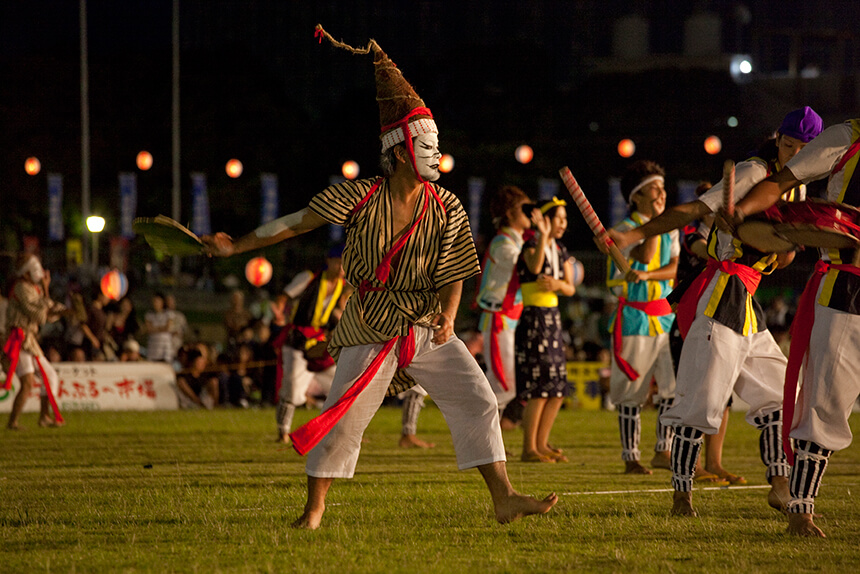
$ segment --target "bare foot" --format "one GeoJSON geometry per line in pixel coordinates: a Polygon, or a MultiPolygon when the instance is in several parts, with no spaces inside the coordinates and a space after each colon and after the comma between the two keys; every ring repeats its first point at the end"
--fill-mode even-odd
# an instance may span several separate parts
{"type": "Polygon", "coordinates": [[[569,459],[564,455],[557,449],[553,449],[550,447],[546,450],[541,450],[540,455],[554,460],[554,461],[562,463],[563,462],[569,462],[569,459]]]}
{"type": "Polygon", "coordinates": [[[427,442],[420,439],[415,435],[409,435],[402,435],[399,442],[399,446],[402,448],[417,448],[428,449],[436,447],[435,443],[427,442]]]}
{"type": "Polygon", "coordinates": [[[508,523],[528,515],[539,514],[546,514],[558,501],[558,497],[556,493],[551,493],[541,501],[533,497],[515,493],[510,495],[495,505],[495,515],[498,522],[503,524],[508,523]]]}
{"type": "Polygon", "coordinates": [[[288,434],[283,433],[279,433],[279,435],[275,442],[287,445],[291,445],[291,441],[288,434]]]}
{"type": "Polygon", "coordinates": [[[671,470],[671,458],[670,451],[663,451],[659,452],[656,452],[650,463],[651,467],[659,469],[671,470]]]}
{"type": "Polygon", "coordinates": [[[521,456],[521,462],[555,463],[557,461],[553,458],[542,454],[538,452],[523,452],[521,456]]]}
{"type": "Polygon", "coordinates": [[[771,479],[771,488],[767,496],[768,503],[771,507],[785,514],[787,513],[787,504],[791,498],[789,490],[789,481],[787,477],[776,476],[771,479]]]}
{"type": "Polygon", "coordinates": [[[315,530],[319,528],[321,523],[321,519],[325,510],[324,506],[319,509],[310,509],[306,508],[301,516],[293,522],[291,526],[292,528],[301,529],[315,530]]]}
{"type": "Polygon", "coordinates": [[[44,428],[56,428],[61,427],[65,425],[65,421],[57,421],[51,418],[47,417],[42,417],[38,422],[38,426],[44,428]]]}
{"type": "Polygon", "coordinates": [[[673,495],[673,506],[671,511],[671,515],[676,516],[696,517],[697,513],[692,506],[692,492],[687,492],[675,491],[673,495]]]}
{"type": "Polygon", "coordinates": [[[822,530],[815,525],[813,521],[813,515],[806,513],[788,513],[789,523],[787,533],[798,536],[807,537],[819,537],[824,538],[826,537],[822,530]]]}
{"type": "Polygon", "coordinates": [[[746,485],[747,481],[744,477],[728,472],[724,468],[720,467],[706,467],[706,471],[719,477],[727,481],[733,485],[746,485]]]}
{"type": "Polygon", "coordinates": [[[625,461],[625,474],[646,475],[651,475],[652,471],[648,469],[641,465],[640,461],[625,461]]]}
{"type": "Polygon", "coordinates": [[[15,424],[11,424],[7,425],[7,429],[9,430],[20,431],[26,430],[25,427],[19,426],[21,425],[15,424]]]}

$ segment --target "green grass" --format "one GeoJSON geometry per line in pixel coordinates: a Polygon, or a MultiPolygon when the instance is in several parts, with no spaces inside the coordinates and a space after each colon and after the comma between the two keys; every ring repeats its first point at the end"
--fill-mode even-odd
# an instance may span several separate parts
{"type": "MultiPolygon", "coordinates": [[[[369,428],[355,479],[335,481],[321,530],[314,532],[292,530],[288,524],[300,514],[306,492],[302,458],[275,445],[274,410],[134,413],[67,413],[68,426],[60,429],[36,429],[35,415],[24,415],[25,432],[3,431],[0,450],[0,572],[536,572],[559,571],[610,572],[738,572],[854,571],[860,563],[860,516],[856,493],[860,491],[860,449],[855,445],[833,456],[815,509],[824,516],[817,521],[829,537],[825,540],[803,540],[785,535],[786,519],[766,506],[766,489],[697,491],[693,497],[700,516],[694,520],[669,517],[671,494],[634,492],[614,495],[584,495],[571,493],[616,490],[640,491],[670,487],[667,470],[643,477],[622,476],[615,415],[605,412],[561,411],[552,439],[570,455],[570,464],[545,465],[510,462],[507,469],[517,490],[541,497],[552,490],[560,493],[560,501],[550,514],[502,526],[493,521],[488,494],[477,471],[457,471],[448,431],[439,411],[431,405],[421,413],[420,435],[439,444],[431,451],[399,450],[400,409],[382,408],[369,428]]],[[[751,485],[765,485],[755,431],[733,412],[724,457],[726,468],[747,477],[751,485]]],[[[644,412],[643,452],[653,447],[655,412],[644,412]]],[[[504,437],[512,453],[521,448],[521,434],[515,430],[504,437]]],[[[299,410],[296,423],[304,422],[314,413],[299,410]]],[[[856,414],[851,421],[856,434],[860,423],[856,414]]]]}

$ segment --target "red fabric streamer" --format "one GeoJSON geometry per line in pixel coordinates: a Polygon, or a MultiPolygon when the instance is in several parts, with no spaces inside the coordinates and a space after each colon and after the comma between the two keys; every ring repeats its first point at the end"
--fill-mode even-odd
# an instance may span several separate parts
{"type": "Polygon", "coordinates": [[[384,344],[383,348],[372,361],[367,368],[341,397],[329,408],[297,429],[289,435],[294,449],[303,456],[317,445],[332,429],[346,413],[378,372],[385,359],[394,347],[396,342],[400,339],[400,355],[398,361],[398,367],[403,368],[407,366],[413,358],[415,349],[414,334],[410,326],[409,334],[405,337],[395,337],[384,344]]]}
{"type": "Polygon", "coordinates": [[[5,384],[3,388],[7,391],[11,390],[13,376],[16,370],[19,358],[20,350],[24,340],[24,331],[19,327],[13,327],[6,342],[3,350],[10,360],[10,365],[8,370],[5,384]]]}
{"type": "Polygon", "coordinates": [[[621,355],[623,348],[622,338],[623,324],[623,310],[625,306],[629,306],[641,311],[650,316],[664,316],[672,313],[671,306],[666,299],[659,299],[652,301],[639,302],[635,301],[630,301],[620,296],[613,329],[613,345],[614,357],[617,365],[629,380],[634,381],[639,378],[640,375],[621,355]]]}
{"type": "Polygon", "coordinates": [[[819,260],[798,302],[797,310],[794,321],[791,327],[791,337],[790,352],[785,377],[784,388],[783,421],[782,433],[783,449],[790,464],[794,464],[794,454],[790,441],[790,436],[796,404],[797,386],[800,368],[805,360],[808,350],[812,328],[814,323],[816,296],[821,281],[830,269],[846,272],[860,277],[860,268],[843,264],[832,264],[819,260]]]}
{"type": "Polygon", "coordinates": [[[676,310],[677,322],[683,339],[685,338],[694,320],[698,303],[701,297],[717,270],[727,274],[738,276],[750,294],[754,295],[761,279],[761,273],[750,267],[730,261],[719,261],[713,258],[709,258],[707,266],[690,285],[681,298],[676,310]]]}
{"type": "Polygon", "coordinates": [[[61,414],[53,393],[50,382],[39,356],[34,356],[34,358],[38,367],[42,378],[42,382],[45,388],[50,404],[55,415],[55,420],[57,424],[61,424],[65,422],[61,414]]]}

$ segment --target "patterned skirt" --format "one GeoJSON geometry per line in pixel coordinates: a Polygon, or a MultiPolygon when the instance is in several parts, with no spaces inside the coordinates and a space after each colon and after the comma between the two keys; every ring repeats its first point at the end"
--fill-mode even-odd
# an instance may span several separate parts
{"type": "Polygon", "coordinates": [[[534,398],[550,398],[565,397],[571,395],[572,387],[567,380],[565,351],[562,333],[561,315],[557,307],[525,307],[523,311],[515,332],[516,382],[518,399],[523,400],[534,398]]]}

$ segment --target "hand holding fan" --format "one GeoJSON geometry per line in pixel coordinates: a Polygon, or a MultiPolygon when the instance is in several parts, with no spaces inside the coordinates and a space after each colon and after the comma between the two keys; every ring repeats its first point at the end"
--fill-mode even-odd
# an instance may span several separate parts
{"type": "Polygon", "coordinates": [[[174,220],[163,215],[159,215],[153,218],[142,217],[134,219],[133,226],[134,232],[143,235],[149,245],[155,249],[167,255],[174,255],[181,256],[202,254],[204,250],[204,244],[194,233],[174,220]]]}

